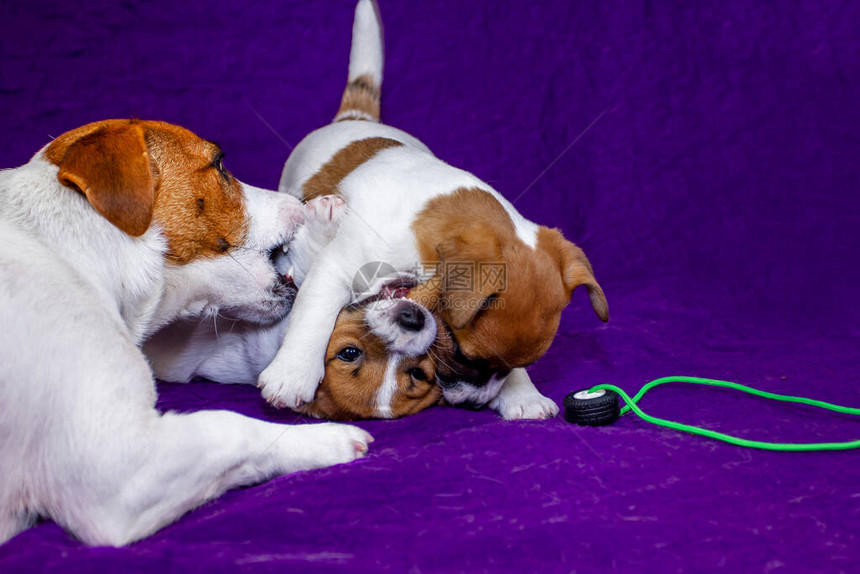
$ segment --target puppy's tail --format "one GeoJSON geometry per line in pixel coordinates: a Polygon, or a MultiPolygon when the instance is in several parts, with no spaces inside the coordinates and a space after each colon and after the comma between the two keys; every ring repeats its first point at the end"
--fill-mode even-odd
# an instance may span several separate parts
{"type": "Polygon", "coordinates": [[[380,104],[383,62],[383,45],[382,26],[377,4],[375,0],[359,0],[356,8],[349,65],[348,83],[343,95],[340,108],[334,119],[335,122],[343,120],[365,120],[378,122],[380,118],[380,104]]]}

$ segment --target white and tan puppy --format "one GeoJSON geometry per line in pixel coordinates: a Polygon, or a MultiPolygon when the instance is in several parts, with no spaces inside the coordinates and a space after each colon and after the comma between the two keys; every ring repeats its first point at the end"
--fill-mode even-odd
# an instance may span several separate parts
{"type": "Polygon", "coordinates": [[[311,400],[324,372],[324,354],[339,308],[360,297],[351,291],[351,279],[367,262],[382,261],[398,269],[399,277],[380,277],[368,292],[382,290],[388,282],[413,282],[410,295],[438,315],[451,332],[458,366],[440,380],[446,400],[453,404],[480,406],[489,402],[507,418],[543,418],[557,414],[557,406],[537,392],[523,368],[541,357],[553,340],[563,310],[576,286],[586,285],[594,309],[603,321],[608,319],[608,305],[585,254],[558,232],[524,219],[505,198],[477,177],[440,161],[419,140],[399,130],[379,123],[379,91],[382,79],[382,38],[378,10],[373,0],[360,0],[357,6],[349,68],[349,82],[335,122],[310,134],[296,147],[286,163],[279,188],[306,199],[338,192],[350,207],[338,233],[315,262],[293,306],[290,325],[277,356],[258,379],[264,396],[272,405],[296,408],[311,400]],[[490,278],[482,275],[483,268],[497,270],[490,278]],[[472,271],[466,282],[460,276],[464,269],[472,271]]]}
{"type": "MultiPolygon", "coordinates": [[[[326,356],[326,373],[314,400],[300,409],[303,414],[333,420],[365,418],[396,418],[417,412],[439,402],[441,393],[435,382],[437,355],[448,354],[447,333],[438,331],[436,319],[425,309],[409,299],[391,297],[340,310],[326,356]]],[[[263,325],[218,316],[173,322],[150,337],[143,348],[156,376],[165,381],[184,382],[200,376],[219,383],[255,384],[260,373],[273,359],[282,341],[289,322],[289,315],[274,323],[263,325]]],[[[341,197],[330,195],[315,198],[307,203],[305,221],[291,242],[273,254],[275,267],[300,286],[315,257],[335,235],[345,207],[341,197]]]]}
{"type": "Polygon", "coordinates": [[[149,333],[178,317],[220,314],[251,321],[276,321],[288,311],[293,288],[276,274],[268,253],[288,240],[304,214],[300,202],[239,183],[222,165],[220,148],[175,125],[151,121],[109,120],[84,126],[58,137],[22,167],[0,172],[0,419],[0,543],[43,517],[50,517],[87,544],[122,545],[152,533],[194,507],[232,487],[258,482],[279,474],[347,462],[363,455],[371,438],[358,428],[335,424],[291,426],[268,423],[225,411],[203,411],[189,414],[161,413],[155,409],[156,389],[149,366],[138,346],[149,333]]]}

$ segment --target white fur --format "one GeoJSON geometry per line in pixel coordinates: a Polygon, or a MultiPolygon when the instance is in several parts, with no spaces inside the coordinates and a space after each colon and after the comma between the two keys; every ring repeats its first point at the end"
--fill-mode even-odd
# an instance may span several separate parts
{"type": "Polygon", "coordinates": [[[196,377],[202,377],[216,382],[232,384],[255,384],[260,373],[270,362],[277,352],[289,322],[289,316],[271,325],[259,325],[247,322],[214,317],[210,319],[175,322],[156,332],[144,345],[143,349],[157,378],[173,382],[187,382],[196,377]]]}
{"type": "Polygon", "coordinates": [[[57,183],[58,168],[45,160],[40,152],[26,166],[0,172],[0,362],[0,543],[32,524],[38,515],[50,517],[87,544],[122,545],[148,535],[198,505],[233,487],[259,482],[278,474],[350,461],[364,454],[371,437],[359,429],[343,425],[286,426],[260,421],[226,411],[203,411],[190,414],[160,413],[155,409],[156,391],[150,367],[137,346],[149,332],[180,315],[227,312],[237,317],[276,320],[286,309],[270,297],[274,270],[261,267],[267,260],[265,249],[288,237],[298,220],[297,202],[292,198],[260,199],[265,192],[244,186],[252,216],[248,249],[183,266],[165,265],[166,241],[155,223],[141,238],[129,237],[95,212],[82,195],[57,183]],[[275,209],[272,221],[264,222],[255,206],[261,202],[275,209]]]}
{"type": "Polygon", "coordinates": [[[501,377],[493,374],[485,384],[478,386],[471,385],[467,383],[461,382],[451,388],[447,388],[443,387],[443,395],[446,401],[453,405],[462,404],[466,404],[478,408],[484,406],[499,394],[500,390],[510,376],[506,377],[501,377]]]}
{"type": "Polygon", "coordinates": [[[555,402],[541,394],[533,384],[525,369],[513,369],[511,373],[505,380],[497,395],[491,398],[489,406],[501,414],[506,420],[529,419],[545,419],[554,417],[558,414],[559,409],[555,402]]]}
{"type": "MultiPolygon", "coordinates": [[[[275,356],[282,341],[290,319],[290,315],[269,326],[215,317],[210,319],[175,322],[154,334],[145,344],[144,350],[157,377],[169,381],[186,382],[197,376],[224,383],[255,384],[259,375],[275,356]]],[[[396,390],[396,367],[403,356],[413,356],[425,353],[435,340],[437,332],[436,322],[428,311],[414,302],[400,299],[386,299],[367,304],[365,320],[372,333],[384,341],[389,354],[385,380],[378,391],[376,417],[392,418],[391,402],[396,390]],[[424,327],[417,332],[404,329],[397,322],[398,305],[415,305],[417,311],[424,314],[424,327]]],[[[282,272],[288,272],[300,286],[307,271],[315,258],[334,236],[345,211],[344,200],[335,196],[322,196],[308,202],[305,223],[296,234],[284,255],[276,259],[276,267],[282,272]]]]}
{"type": "MultiPolygon", "coordinates": [[[[289,322],[289,314],[269,326],[225,317],[223,313],[202,319],[191,317],[173,323],[156,332],[144,345],[144,350],[157,377],[166,381],[186,382],[197,376],[224,383],[255,384],[260,373],[276,354],[289,322]]],[[[332,196],[324,196],[309,202],[305,207],[304,225],[300,226],[293,239],[283,245],[284,253],[276,253],[275,266],[279,273],[288,273],[299,286],[313,261],[334,235],[345,207],[342,199],[332,196]]],[[[294,199],[288,195],[267,193],[278,198],[294,199]]],[[[280,231],[282,240],[285,226],[281,224],[280,231]]]]}
{"type": "Polygon", "coordinates": [[[372,137],[388,137],[404,143],[404,145],[431,153],[423,143],[407,133],[392,127],[368,121],[343,121],[312,132],[302,141],[300,147],[296,147],[287,159],[279,184],[279,191],[288,193],[302,199],[301,185],[315,174],[323,164],[330,160],[337,152],[351,142],[372,137]],[[339,129],[325,130],[336,125],[339,129]]]}
{"type": "Polygon", "coordinates": [[[394,354],[389,358],[384,375],[383,381],[376,393],[376,413],[379,418],[392,418],[392,400],[397,390],[397,367],[401,359],[400,354],[394,354]]]}
{"type": "MultiPolygon", "coordinates": [[[[323,251],[311,269],[295,301],[283,343],[274,360],[261,374],[258,383],[266,399],[275,406],[296,407],[311,400],[324,374],[324,354],[338,311],[351,302],[350,281],[361,266],[372,261],[386,262],[405,274],[426,274],[427,270],[417,269],[420,255],[411,226],[417,215],[431,199],[450,193],[459,188],[476,188],[487,191],[503,206],[513,221],[516,234],[527,245],[536,248],[538,226],[518,213],[512,204],[491,187],[470,173],[453,167],[436,158],[424,144],[402,131],[380,123],[364,121],[339,121],[314,131],[298,144],[286,163],[280,181],[280,190],[300,196],[303,184],[341,149],[352,142],[369,137],[385,137],[405,144],[382,150],[349,174],[339,183],[339,190],[349,207],[337,235],[323,251]]],[[[369,69],[367,62],[382,62],[381,22],[371,0],[361,0],[357,8],[349,72],[369,69]],[[379,49],[378,54],[368,55],[369,49],[379,49]]],[[[487,390],[464,386],[461,394],[472,393],[475,402],[485,403],[491,399],[487,390]]],[[[526,371],[515,369],[521,378],[528,380],[526,371]]],[[[505,385],[497,385],[505,393],[505,385]]]]}
{"type": "Polygon", "coordinates": [[[377,87],[381,87],[383,72],[383,36],[378,15],[378,7],[374,0],[360,0],[357,4],[355,13],[348,80],[350,83],[363,75],[369,76],[377,87]]]}
{"type": "Polygon", "coordinates": [[[285,315],[291,302],[273,290],[278,283],[277,272],[269,258],[270,251],[289,241],[304,218],[304,209],[301,204],[287,199],[284,195],[243,184],[249,223],[249,231],[245,244],[229,251],[225,256],[199,259],[183,265],[165,264],[163,272],[163,287],[156,317],[149,324],[148,335],[174,320],[222,317],[261,323],[270,322],[285,315]]]}

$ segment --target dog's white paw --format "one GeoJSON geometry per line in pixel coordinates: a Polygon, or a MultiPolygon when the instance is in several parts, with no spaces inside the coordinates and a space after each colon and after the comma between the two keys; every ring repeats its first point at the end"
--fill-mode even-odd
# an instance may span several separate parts
{"type": "Polygon", "coordinates": [[[313,400],[317,389],[324,375],[324,364],[311,361],[294,361],[289,358],[278,355],[274,360],[259,376],[257,385],[261,390],[262,395],[266,401],[276,408],[285,408],[296,409],[313,400]]]}
{"type": "Polygon", "coordinates": [[[355,426],[336,423],[323,423],[289,426],[279,433],[276,439],[268,445],[265,452],[275,457],[278,470],[283,474],[304,470],[316,469],[349,462],[366,456],[369,449],[369,444],[374,440],[370,434],[355,426]]]}
{"type": "Polygon", "coordinates": [[[312,229],[315,234],[325,235],[330,238],[334,236],[339,226],[341,220],[346,210],[346,204],[344,199],[338,195],[326,195],[317,197],[307,202],[305,206],[305,225],[312,229]]]}
{"type": "Polygon", "coordinates": [[[369,433],[355,426],[337,423],[304,424],[294,428],[298,434],[291,435],[291,439],[301,452],[298,459],[293,459],[297,465],[293,470],[305,470],[330,466],[349,462],[366,456],[373,438],[369,433]]]}
{"type": "Polygon", "coordinates": [[[555,417],[559,412],[559,408],[554,401],[536,392],[516,392],[505,394],[500,394],[488,405],[506,420],[541,420],[555,417]]]}

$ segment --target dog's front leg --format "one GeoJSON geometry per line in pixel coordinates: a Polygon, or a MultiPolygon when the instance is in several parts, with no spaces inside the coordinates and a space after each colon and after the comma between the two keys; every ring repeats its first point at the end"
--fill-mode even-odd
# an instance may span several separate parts
{"type": "Polygon", "coordinates": [[[351,301],[350,279],[345,277],[343,270],[331,253],[332,245],[325,249],[308,274],[298,293],[290,315],[290,323],[282,344],[271,364],[259,375],[258,384],[265,399],[274,406],[280,408],[295,408],[312,401],[324,374],[326,349],[340,310],[351,301]]]}
{"type": "Polygon", "coordinates": [[[259,483],[274,476],[349,462],[365,455],[372,440],[369,434],[357,427],[333,423],[297,425],[281,425],[258,420],[227,411],[201,411],[189,414],[167,413],[160,415],[153,411],[144,418],[145,424],[119,429],[111,428],[115,442],[98,451],[91,450],[78,457],[80,476],[87,476],[87,484],[82,486],[72,479],[57,487],[71,502],[72,512],[62,509],[51,515],[88,544],[121,546],[151,534],[188,511],[232,488],[259,483]]]}
{"type": "Polygon", "coordinates": [[[524,368],[514,368],[503,384],[498,394],[489,404],[490,408],[496,411],[506,420],[527,419],[545,419],[558,415],[559,409],[555,402],[544,396],[536,389],[527,372],[524,368]]]}

